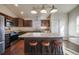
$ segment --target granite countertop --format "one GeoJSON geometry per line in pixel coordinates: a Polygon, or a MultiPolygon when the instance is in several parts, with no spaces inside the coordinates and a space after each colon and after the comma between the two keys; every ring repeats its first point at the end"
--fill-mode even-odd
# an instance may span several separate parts
{"type": "Polygon", "coordinates": [[[10,31],[5,31],[5,34],[10,34],[12,32],[10,31]]]}
{"type": "Polygon", "coordinates": [[[39,33],[33,32],[35,33],[26,33],[22,35],[18,36],[21,38],[63,38],[63,36],[57,34],[47,33],[39,33]]]}
{"type": "Polygon", "coordinates": [[[5,34],[11,34],[13,32],[17,32],[18,33],[20,31],[15,31],[7,30],[6,29],[5,34]]]}

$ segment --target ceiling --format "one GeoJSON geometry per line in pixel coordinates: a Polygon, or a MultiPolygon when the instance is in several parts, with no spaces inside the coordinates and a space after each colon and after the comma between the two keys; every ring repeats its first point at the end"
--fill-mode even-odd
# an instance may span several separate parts
{"type": "MultiPolygon", "coordinates": [[[[4,5],[14,13],[17,14],[15,15],[21,18],[28,19],[33,19],[37,17],[35,16],[38,16],[42,19],[47,17],[49,14],[49,12],[47,14],[43,14],[39,13],[38,15],[34,15],[30,13],[30,12],[32,8],[32,7],[36,7],[38,9],[35,9],[39,12],[41,10],[42,4],[19,4],[18,7],[17,7],[12,4],[6,4],[8,5],[4,5]],[[21,14],[21,11],[25,12],[23,13],[25,14],[21,14]]],[[[68,13],[69,12],[77,6],[77,4],[56,4],[54,5],[58,10],[57,14],[58,13],[60,13],[60,12],[64,13],[68,13]]],[[[49,4],[51,5],[46,5],[46,7],[45,7],[48,12],[50,9],[50,7],[53,5],[49,4]]]]}

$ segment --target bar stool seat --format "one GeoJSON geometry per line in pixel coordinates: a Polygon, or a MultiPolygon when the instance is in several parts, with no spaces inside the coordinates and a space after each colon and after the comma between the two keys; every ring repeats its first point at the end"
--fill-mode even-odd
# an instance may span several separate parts
{"type": "Polygon", "coordinates": [[[43,41],[42,44],[42,54],[44,55],[48,55],[49,54],[50,56],[51,52],[50,43],[49,41],[43,41]]]}
{"type": "Polygon", "coordinates": [[[61,40],[55,40],[54,43],[55,47],[58,47],[62,45],[62,44],[61,40]]]}
{"type": "Polygon", "coordinates": [[[37,42],[30,42],[29,45],[32,46],[36,46],[37,44],[37,42]]]}
{"type": "Polygon", "coordinates": [[[30,50],[30,54],[34,54],[32,55],[37,54],[37,48],[38,42],[36,40],[32,40],[29,42],[30,50]]]}
{"type": "Polygon", "coordinates": [[[42,45],[45,46],[49,46],[50,44],[50,42],[46,41],[42,42],[42,45]]]}
{"type": "Polygon", "coordinates": [[[62,43],[62,41],[58,39],[59,40],[55,40],[54,43],[54,49],[53,54],[56,55],[63,55],[62,43]]]}

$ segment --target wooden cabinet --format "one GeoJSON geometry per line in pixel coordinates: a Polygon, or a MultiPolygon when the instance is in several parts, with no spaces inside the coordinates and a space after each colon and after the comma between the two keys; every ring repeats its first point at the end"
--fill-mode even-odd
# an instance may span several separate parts
{"type": "Polygon", "coordinates": [[[32,27],[32,20],[24,20],[24,27],[32,27]]]}
{"type": "MultiPolygon", "coordinates": [[[[8,26],[13,27],[23,27],[24,25],[24,19],[20,18],[14,18],[3,13],[0,13],[0,15],[4,16],[5,20],[5,26],[8,27],[8,26]]],[[[29,24],[29,23],[28,22],[28,24],[29,24]]]]}
{"type": "Polygon", "coordinates": [[[10,45],[10,34],[5,34],[5,48],[8,48],[10,45]]]}
{"type": "Polygon", "coordinates": [[[51,27],[50,26],[50,20],[41,20],[41,26],[51,27]]]}
{"type": "Polygon", "coordinates": [[[50,31],[50,20],[41,20],[41,26],[43,30],[51,32],[50,31]]]}
{"type": "Polygon", "coordinates": [[[24,20],[20,18],[14,18],[12,21],[15,27],[23,27],[23,24],[24,20]]]}
{"type": "Polygon", "coordinates": [[[15,27],[19,26],[18,25],[18,19],[13,19],[12,21],[15,27]]]}
{"type": "Polygon", "coordinates": [[[5,25],[6,27],[10,26],[14,26],[13,22],[11,21],[15,18],[7,17],[6,15],[5,20],[5,25]]]}
{"type": "Polygon", "coordinates": [[[19,18],[15,18],[9,21],[11,22],[13,27],[32,27],[32,20],[26,20],[19,18]]]}
{"type": "Polygon", "coordinates": [[[23,27],[23,24],[24,20],[23,19],[19,19],[18,21],[18,25],[19,27],[23,27]]]}
{"type": "Polygon", "coordinates": [[[12,21],[14,25],[14,26],[19,27],[32,27],[32,20],[25,20],[20,18],[16,18],[12,20],[12,21]]]}
{"type": "Polygon", "coordinates": [[[14,18],[2,13],[0,13],[0,15],[4,16],[5,20],[5,26],[8,27],[8,26],[13,27],[32,27],[32,20],[25,20],[21,18],[14,18]],[[8,22],[9,25],[7,25],[8,22]]]}

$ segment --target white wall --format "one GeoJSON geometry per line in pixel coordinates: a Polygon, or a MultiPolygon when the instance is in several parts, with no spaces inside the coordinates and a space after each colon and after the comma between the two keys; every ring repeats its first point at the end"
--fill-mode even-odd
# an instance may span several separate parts
{"type": "Polygon", "coordinates": [[[4,5],[0,5],[0,12],[13,17],[15,17],[17,16],[6,7],[4,5]]]}
{"type": "MultiPolygon", "coordinates": [[[[76,36],[76,35],[79,36],[79,35],[77,35],[76,30],[76,20],[78,15],[79,17],[79,6],[76,7],[76,8],[72,10],[69,14],[69,35],[71,35],[76,36]]],[[[69,38],[69,42],[70,40],[71,42],[79,45],[79,38],[69,38]]]]}
{"type": "Polygon", "coordinates": [[[62,26],[64,26],[64,31],[64,35],[67,36],[67,22],[68,24],[67,20],[68,22],[68,17],[66,13],[55,13],[57,14],[52,14],[51,17],[51,32],[54,33],[61,33],[62,36],[63,32],[62,34],[61,31],[60,31],[62,26]]]}

